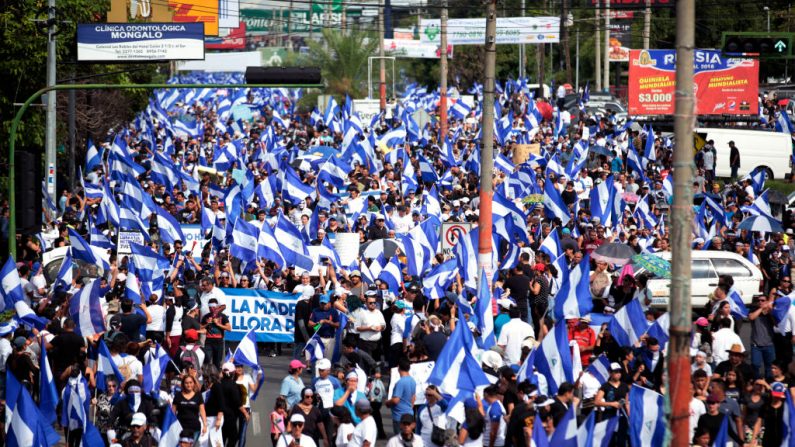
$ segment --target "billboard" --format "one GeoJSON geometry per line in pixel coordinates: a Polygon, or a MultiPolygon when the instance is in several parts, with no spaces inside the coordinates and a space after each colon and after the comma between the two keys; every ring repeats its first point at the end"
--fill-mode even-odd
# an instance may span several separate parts
{"type": "Polygon", "coordinates": [[[219,0],[169,0],[168,5],[174,10],[173,19],[173,23],[204,23],[204,35],[213,36],[217,36],[219,32],[219,0]]]}
{"type": "Polygon", "coordinates": [[[227,35],[216,37],[209,37],[205,39],[205,49],[222,50],[238,50],[246,48],[246,27],[245,22],[239,22],[239,27],[232,29],[227,35]]]}
{"type": "Polygon", "coordinates": [[[220,2],[223,2],[225,10],[225,17],[235,17],[238,0],[170,0],[166,1],[142,0],[110,0],[110,9],[107,14],[107,20],[111,23],[145,22],[150,23],[203,23],[205,35],[218,35],[219,29],[219,10],[220,2]]]}
{"type": "MultiPolygon", "coordinates": [[[[758,90],[759,61],[755,59],[722,57],[720,50],[694,50],[694,88],[696,107],[695,113],[699,115],[758,115],[758,90]]],[[[675,50],[631,50],[629,66],[629,115],[670,115],[674,114],[675,88],[675,50]]]]}
{"type": "Polygon", "coordinates": [[[627,62],[629,59],[629,54],[631,42],[631,28],[634,15],[634,11],[611,11],[610,15],[611,19],[609,27],[610,34],[609,41],[609,48],[608,57],[610,62],[627,62]]]}
{"type": "Polygon", "coordinates": [[[121,62],[175,60],[204,60],[204,26],[199,23],[131,23],[127,24],[78,24],[77,39],[78,61],[106,61],[121,62]]]}
{"type": "MultiPolygon", "coordinates": [[[[404,39],[384,39],[384,49],[387,54],[399,58],[415,58],[440,59],[440,47],[438,44],[426,43],[416,40],[404,39]]],[[[447,45],[447,54],[448,58],[453,58],[453,45],[447,45]]]]}
{"type": "MultiPolygon", "coordinates": [[[[560,17],[498,17],[496,21],[497,25],[497,44],[528,44],[555,43],[559,42],[560,17]]],[[[451,45],[485,45],[486,18],[474,18],[472,19],[448,19],[447,36],[447,43],[451,45]]],[[[441,29],[440,19],[421,19],[420,36],[422,42],[440,45],[441,29]]]]}

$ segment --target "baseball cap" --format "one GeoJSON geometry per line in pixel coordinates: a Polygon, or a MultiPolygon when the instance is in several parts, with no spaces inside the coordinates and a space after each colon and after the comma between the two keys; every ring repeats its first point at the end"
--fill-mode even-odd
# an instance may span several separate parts
{"type": "Polygon", "coordinates": [[[610,364],[610,370],[613,371],[619,371],[622,369],[620,364],[616,362],[614,362],[610,364]]]}
{"type": "Polygon", "coordinates": [[[358,380],[358,376],[356,372],[354,371],[350,371],[345,377],[346,381],[347,380],[355,379],[358,380]]]}
{"type": "Polygon", "coordinates": [[[371,406],[370,402],[366,399],[360,399],[356,401],[355,405],[355,409],[358,410],[363,411],[367,411],[371,410],[371,406]]]}
{"type": "Polygon", "coordinates": [[[406,302],[402,300],[398,300],[395,302],[395,306],[399,309],[406,309],[407,307],[406,302]]]}
{"type": "Polygon", "coordinates": [[[302,415],[298,413],[294,413],[290,418],[290,423],[305,423],[305,419],[304,419],[303,415],[302,415]]]}
{"type": "Polygon", "coordinates": [[[705,327],[709,326],[709,322],[707,318],[704,317],[700,317],[696,320],[695,324],[698,326],[705,327]]]}
{"type": "Polygon", "coordinates": [[[289,364],[289,368],[292,369],[304,368],[306,367],[305,364],[300,361],[301,360],[293,359],[289,364]]]}
{"type": "Polygon", "coordinates": [[[13,341],[14,347],[18,348],[22,348],[25,344],[27,340],[25,337],[21,336],[17,336],[13,341]]]}
{"type": "Polygon", "coordinates": [[[707,400],[708,403],[719,403],[722,401],[716,393],[712,393],[708,395],[707,400]]]}
{"type": "Polygon", "coordinates": [[[415,419],[413,415],[409,414],[403,414],[400,418],[400,423],[403,424],[411,424],[415,422],[415,419]]]}
{"type": "Polygon", "coordinates": [[[186,341],[194,341],[198,340],[198,332],[194,329],[189,329],[184,332],[184,334],[186,341]]]}
{"type": "Polygon", "coordinates": [[[320,296],[319,301],[321,304],[325,304],[330,302],[330,297],[326,294],[324,294],[320,296]]]}
{"type": "Polygon", "coordinates": [[[131,425],[134,426],[141,426],[146,425],[146,416],[142,413],[141,412],[137,412],[132,416],[131,425]]]}
{"type": "Polygon", "coordinates": [[[318,370],[325,370],[330,369],[332,365],[331,364],[330,360],[323,358],[321,359],[320,359],[316,362],[316,366],[318,370]]]}
{"type": "Polygon", "coordinates": [[[352,271],[349,276],[353,277],[356,276],[361,278],[361,274],[360,271],[356,270],[352,271]]]}

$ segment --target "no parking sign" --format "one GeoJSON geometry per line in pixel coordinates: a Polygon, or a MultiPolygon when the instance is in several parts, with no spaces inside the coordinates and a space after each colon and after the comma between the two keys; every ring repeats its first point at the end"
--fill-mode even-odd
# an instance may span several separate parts
{"type": "Polygon", "coordinates": [[[453,246],[458,242],[459,238],[468,234],[471,229],[472,223],[467,223],[450,222],[446,223],[442,223],[441,230],[441,235],[442,249],[444,254],[449,254],[453,246]]]}

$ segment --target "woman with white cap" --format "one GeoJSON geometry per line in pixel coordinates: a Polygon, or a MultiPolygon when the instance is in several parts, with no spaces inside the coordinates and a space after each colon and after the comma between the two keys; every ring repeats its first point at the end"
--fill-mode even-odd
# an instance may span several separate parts
{"type": "Polygon", "coordinates": [[[316,447],[316,444],[312,438],[302,433],[305,421],[304,417],[300,414],[295,413],[291,416],[289,421],[290,429],[288,433],[283,433],[277,442],[276,447],[316,447]]]}

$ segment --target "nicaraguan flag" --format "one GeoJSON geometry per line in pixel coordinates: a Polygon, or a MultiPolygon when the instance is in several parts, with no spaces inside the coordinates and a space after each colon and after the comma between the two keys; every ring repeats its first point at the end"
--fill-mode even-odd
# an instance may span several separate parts
{"type": "Polygon", "coordinates": [[[381,271],[378,278],[388,284],[390,290],[399,290],[402,282],[402,276],[399,261],[397,255],[394,255],[381,271]]]}
{"type": "Polygon", "coordinates": [[[785,111],[776,113],[776,117],[775,128],[776,132],[780,132],[787,133],[791,134],[795,132],[795,127],[791,121],[787,112],[785,111]]]}
{"type": "Polygon", "coordinates": [[[645,317],[641,304],[637,299],[633,299],[614,314],[613,318],[609,325],[609,329],[614,338],[620,346],[631,346],[648,330],[649,324],[645,317]]]}
{"type": "Polygon", "coordinates": [[[181,226],[173,216],[166,210],[158,206],[155,207],[154,212],[157,219],[157,223],[161,238],[166,243],[172,244],[178,240],[183,242],[185,241],[185,237],[182,231],[181,226]]]}
{"type": "Polygon", "coordinates": [[[24,293],[19,275],[13,258],[9,257],[0,272],[0,281],[2,285],[0,292],[2,292],[2,302],[5,309],[13,308],[20,321],[36,328],[39,330],[43,330],[49,321],[36,315],[24,299],[24,293]]]}
{"type": "Polygon", "coordinates": [[[654,447],[663,445],[665,434],[664,400],[662,395],[650,389],[645,388],[632,384],[629,395],[629,405],[631,410],[629,417],[629,432],[631,445],[638,447],[654,447]]]}
{"type": "Polygon", "coordinates": [[[100,337],[98,345],[98,352],[96,370],[96,387],[101,391],[106,392],[106,378],[112,376],[116,377],[117,383],[124,383],[124,378],[113,360],[109,350],[103,339],[100,337]]]}
{"type": "Polygon", "coordinates": [[[613,434],[617,429],[619,416],[615,416],[609,419],[604,420],[598,423],[595,422],[596,412],[591,412],[588,417],[578,429],[577,436],[577,447],[609,447],[613,434]]]}
{"type": "Polygon", "coordinates": [[[482,349],[487,350],[496,344],[494,332],[494,319],[491,292],[485,270],[481,270],[478,287],[477,300],[474,311],[477,318],[477,327],[480,334],[478,345],[482,349]]]}
{"type": "Polygon", "coordinates": [[[69,307],[70,316],[75,323],[75,333],[83,337],[91,337],[104,332],[106,330],[100,302],[101,288],[99,279],[95,279],[83,286],[79,293],[70,300],[69,307]]]}
{"type": "Polygon", "coordinates": [[[450,259],[441,264],[436,265],[427,275],[423,275],[423,292],[429,299],[439,299],[444,297],[446,289],[450,286],[455,279],[458,272],[458,266],[455,259],[450,259]]]}
{"type": "Polygon", "coordinates": [[[322,358],[324,358],[324,345],[320,338],[318,333],[315,333],[306,344],[304,351],[304,354],[307,362],[311,362],[313,363],[322,358]]]}
{"type": "Polygon", "coordinates": [[[39,408],[44,422],[51,425],[57,421],[56,408],[59,400],[53,375],[47,356],[44,339],[42,338],[40,346],[41,348],[39,385],[39,408]]]}
{"type": "Polygon", "coordinates": [[[535,367],[539,373],[547,378],[550,394],[557,393],[558,387],[564,382],[574,382],[571,353],[569,347],[568,335],[565,321],[561,320],[556,324],[551,333],[548,333],[543,339],[537,350],[535,357],[535,367]]]}
{"type": "Polygon", "coordinates": [[[550,445],[558,447],[578,447],[577,441],[578,435],[577,419],[575,412],[574,405],[570,405],[568,409],[558,422],[550,439],[550,445]]]}
{"type": "Polygon", "coordinates": [[[591,312],[593,305],[589,287],[590,271],[590,255],[586,254],[580,263],[572,269],[563,273],[563,280],[560,288],[555,298],[554,315],[556,320],[578,318],[587,315],[591,312]]]}
{"type": "MultiPolygon", "coordinates": [[[[456,396],[461,391],[474,392],[476,388],[490,383],[488,379],[471,352],[475,343],[471,332],[466,324],[458,324],[444,346],[428,378],[428,382],[439,387],[442,392],[456,396]]],[[[463,315],[459,314],[460,321],[464,321],[463,315]]]]}
{"type": "Polygon", "coordinates": [[[230,249],[230,253],[237,258],[244,262],[251,262],[257,259],[259,231],[256,226],[245,221],[245,219],[237,219],[233,229],[233,241],[230,249]]]}
{"type": "Polygon", "coordinates": [[[570,220],[570,213],[568,208],[564,202],[559,191],[554,186],[553,182],[549,181],[546,181],[544,187],[544,206],[547,217],[551,219],[556,217],[560,219],[563,225],[567,225],[570,220]]]}
{"type": "Polygon", "coordinates": [[[161,446],[175,446],[179,444],[180,434],[182,431],[182,427],[170,405],[165,405],[165,413],[164,415],[159,444],[161,446]]]}
{"type": "Polygon", "coordinates": [[[461,100],[459,99],[450,107],[449,112],[451,116],[455,119],[462,120],[466,118],[471,112],[471,107],[466,104],[461,100]]]}
{"type": "Polygon", "coordinates": [[[74,259],[81,260],[89,264],[102,266],[105,272],[110,271],[110,267],[109,263],[100,257],[96,256],[91,248],[90,244],[83,239],[76,231],[70,228],[68,230],[71,247],[72,255],[74,259]]]}
{"type": "Polygon", "coordinates": [[[152,395],[159,391],[161,382],[167,366],[171,359],[166,351],[157,343],[155,347],[149,348],[146,354],[146,362],[143,367],[143,374],[142,393],[152,395]]]}
{"type": "Polygon", "coordinates": [[[609,380],[610,370],[610,361],[604,353],[599,356],[589,365],[587,371],[598,380],[600,384],[603,384],[609,380]]]}
{"type": "Polygon", "coordinates": [[[590,193],[590,209],[592,217],[598,217],[601,223],[606,227],[611,227],[613,221],[612,217],[614,213],[614,205],[616,193],[612,175],[603,182],[593,187],[590,193]]]}

